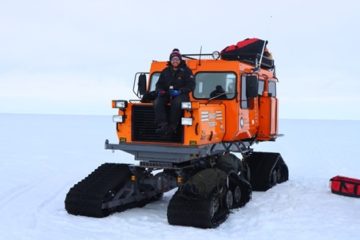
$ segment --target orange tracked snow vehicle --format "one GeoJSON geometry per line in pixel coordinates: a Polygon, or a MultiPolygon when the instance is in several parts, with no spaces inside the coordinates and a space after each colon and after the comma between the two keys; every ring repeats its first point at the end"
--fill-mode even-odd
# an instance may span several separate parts
{"type": "Polygon", "coordinates": [[[278,136],[278,102],[276,91],[275,62],[265,54],[267,41],[248,39],[226,48],[221,53],[205,54],[183,54],[187,64],[194,73],[196,85],[195,90],[189,94],[190,101],[182,103],[183,115],[179,126],[175,133],[167,135],[157,133],[154,121],[155,116],[152,98],[143,97],[152,95],[161,71],[166,67],[167,61],[153,61],[149,72],[136,73],[134,81],[134,93],[142,100],[114,100],[111,105],[119,111],[114,118],[119,142],[114,144],[105,141],[105,149],[120,150],[133,154],[139,165],[119,164],[103,164],[88,176],[70,189],[65,200],[65,208],[70,214],[97,217],[104,217],[114,212],[143,206],[162,197],[163,192],[178,188],[169,203],[167,215],[169,224],[209,228],[216,227],[226,219],[231,209],[242,207],[250,200],[252,190],[265,191],[276,184],[288,180],[288,168],[279,153],[255,152],[252,148],[252,144],[267,141],[275,141],[278,136]],[[215,96],[209,97],[217,86],[221,86],[225,92],[215,96]],[[231,152],[241,153],[240,159],[231,152]],[[257,50],[251,49],[257,43],[257,50]]]}

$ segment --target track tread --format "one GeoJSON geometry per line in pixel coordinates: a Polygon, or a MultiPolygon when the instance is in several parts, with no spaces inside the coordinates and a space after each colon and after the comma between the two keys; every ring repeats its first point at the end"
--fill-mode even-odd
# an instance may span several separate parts
{"type": "Polygon", "coordinates": [[[278,183],[284,182],[288,180],[288,170],[286,165],[284,161],[279,153],[263,152],[253,152],[250,156],[246,158],[246,162],[250,168],[251,176],[250,182],[253,190],[258,191],[265,191],[271,188],[275,184],[270,181],[271,176],[270,176],[274,168],[280,165],[284,172],[282,179],[279,180],[278,183]]]}
{"type": "Polygon", "coordinates": [[[225,207],[225,202],[224,202],[227,186],[226,187],[227,178],[227,174],[222,170],[215,168],[208,168],[200,171],[194,175],[181,187],[177,191],[172,198],[169,203],[167,212],[168,222],[173,225],[192,226],[202,228],[215,228],[227,219],[230,210],[225,207]],[[212,215],[211,211],[214,200],[218,201],[219,207],[212,215]]]}
{"type": "Polygon", "coordinates": [[[68,213],[75,215],[81,215],[93,217],[104,217],[110,214],[113,211],[102,209],[102,204],[109,190],[119,189],[127,182],[131,174],[131,173],[127,164],[122,164],[106,163],[100,166],[85,178],[73,186],[66,195],[65,204],[65,208],[68,213]]]}
{"type": "Polygon", "coordinates": [[[240,201],[236,203],[234,200],[234,203],[233,208],[238,208],[242,207],[248,203],[252,197],[252,189],[251,185],[244,177],[240,176],[230,176],[230,189],[233,191],[237,185],[238,187],[239,185],[241,192],[241,199],[240,201]]]}
{"type": "Polygon", "coordinates": [[[218,226],[228,218],[229,211],[223,207],[213,216],[215,217],[210,216],[209,211],[210,206],[211,202],[210,199],[198,198],[192,198],[184,195],[179,189],[174,195],[170,201],[167,212],[168,222],[172,225],[191,226],[201,228],[214,228],[218,226]]]}

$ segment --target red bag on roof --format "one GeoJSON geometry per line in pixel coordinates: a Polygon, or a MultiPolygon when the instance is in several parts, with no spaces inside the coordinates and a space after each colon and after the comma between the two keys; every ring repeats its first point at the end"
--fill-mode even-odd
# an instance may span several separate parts
{"type": "Polygon", "coordinates": [[[256,38],[247,38],[247,39],[240,41],[235,45],[231,45],[225,48],[221,51],[222,58],[225,59],[230,59],[228,60],[236,59],[236,56],[241,55],[246,55],[261,54],[262,51],[264,47],[264,43],[266,47],[267,42],[263,40],[256,38]]]}
{"type": "Polygon", "coordinates": [[[252,64],[254,65],[260,62],[260,58],[262,57],[261,66],[269,69],[274,67],[274,62],[272,58],[267,57],[267,53],[269,53],[266,48],[267,41],[256,38],[247,38],[246,40],[240,41],[235,45],[228,46],[221,51],[221,59],[226,60],[236,60],[252,64]]]}
{"type": "Polygon", "coordinates": [[[355,197],[360,197],[360,179],[351,178],[340,176],[336,176],[330,179],[331,184],[330,185],[332,193],[333,193],[346,196],[355,197]]]}

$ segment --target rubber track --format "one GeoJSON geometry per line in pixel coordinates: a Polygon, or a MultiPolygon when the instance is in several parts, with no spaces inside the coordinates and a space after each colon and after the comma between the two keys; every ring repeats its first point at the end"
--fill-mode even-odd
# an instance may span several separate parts
{"type": "Polygon", "coordinates": [[[251,185],[244,177],[240,176],[235,176],[237,177],[230,177],[230,189],[233,191],[237,185],[238,186],[239,186],[241,190],[241,200],[237,203],[234,202],[233,208],[238,208],[242,207],[248,202],[249,202],[252,196],[252,189],[251,185]]]}
{"type": "Polygon", "coordinates": [[[71,188],[66,196],[65,203],[65,208],[69,214],[95,217],[104,217],[119,209],[102,209],[102,204],[106,199],[109,190],[118,190],[129,180],[131,173],[127,164],[117,164],[105,163],[92,172],[91,174],[71,188]]]}
{"type": "Polygon", "coordinates": [[[250,182],[253,190],[258,191],[265,191],[274,186],[270,181],[271,174],[276,165],[280,164],[283,169],[284,173],[283,177],[279,183],[284,182],[288,180],[288,172],[287,167],[280,154],[279,153],[263,152],[253,152],[250,156],[245,159],[250,168],[251,178],[250,182]]]}
{"type": "Polygon", "coordinates": [[[229,211],[222,208],[213,218],[209,215],[210,201],[209,199],[198,199],[186,197],[185,195],[178,190],[174,195],[170,201],[167,212],[168,222],[173,225],[191,226],[195,227],[204,228],[215,228],[227,219],[229,211]]]}

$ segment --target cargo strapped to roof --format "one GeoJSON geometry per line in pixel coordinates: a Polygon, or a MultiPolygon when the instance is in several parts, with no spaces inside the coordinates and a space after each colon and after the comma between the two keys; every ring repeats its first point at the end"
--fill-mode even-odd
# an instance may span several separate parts
{"type": "Polygon", "coordinates": [[[257,38],[247,38],[246,40],[240,41],[235,45],[228,46],[221,51],[221,59],[226,60],[236,60],[251,64],[254,64],[257,68],[261,63],[261,67],[265,68],[270,69],[274,68],[274,61],[270,53],[266,47],[267,43],[268,42],[257,38]]]}

